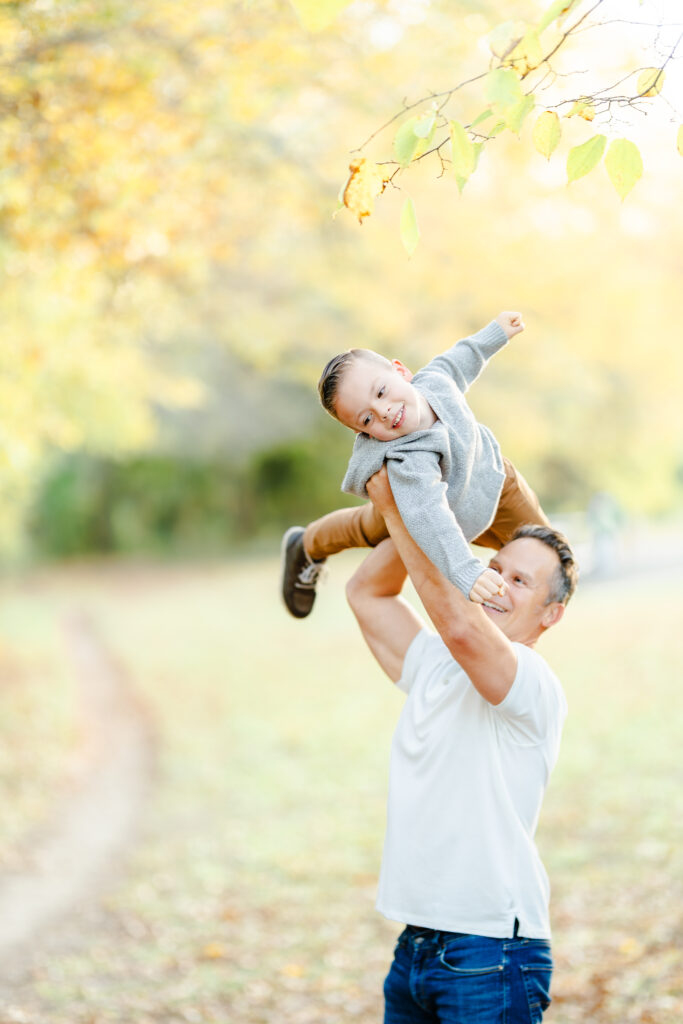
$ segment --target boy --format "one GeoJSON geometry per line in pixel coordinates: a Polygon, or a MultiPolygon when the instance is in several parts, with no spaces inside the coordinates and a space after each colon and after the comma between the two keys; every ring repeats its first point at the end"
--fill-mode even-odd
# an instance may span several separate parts
{"type": "MultiPolygon", "coordinates": [[[[358,434],[341,490],[367,498],[366,482],[385,462],[396,503],[409,533],[436,566],[473,602],[488,603],[507,588],[501,576],[472,556],[468,542],[497,549],[505,545],[519,525],[530,523],[550,525],[534,493],[501,452],[492,432],[476,421],[463,396],[491,357],[524,328],[520,313],[504,312],[478,333],[462,340],[413,375],[399,360],[389,361],[371,350],[354,349],[330,359],[317,385],[322,403],[329,413],[358,434]]],[[[338,510],[302,528],[293,526],[282,539],[282,594],[287,607],[294,617],[305,618],[312,609],[317,581],[327,556],[352,546],[375,546],[389,534],[383,520],[370,503],[360,507],[338,510]]]]}

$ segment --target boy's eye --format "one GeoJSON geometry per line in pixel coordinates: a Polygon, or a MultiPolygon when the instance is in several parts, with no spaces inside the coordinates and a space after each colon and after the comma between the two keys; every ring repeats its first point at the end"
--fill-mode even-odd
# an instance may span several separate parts
{"type": "Polygon", "coordinates": [[[364,427],[366,427],[370,424],[371,417],[372,416],[368,415],[363,419],[362,423],[364,427]]]}

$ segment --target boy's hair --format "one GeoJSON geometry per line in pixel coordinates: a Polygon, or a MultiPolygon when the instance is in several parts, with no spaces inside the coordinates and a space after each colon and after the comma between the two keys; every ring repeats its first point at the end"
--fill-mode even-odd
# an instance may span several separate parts
{"type": "Polygon", "coordinates": [[[533,524],[526,524],[517,528],[511,539],[514,540],[528,537],[537,539],[555,551],[559,560],[559,564],[553,576],[550,586],[550,592],[547,603],[557,602],[565,606],[574,592],[578,582],[579,570],[572,550],[566,537],[560,532],[548,526],[533,524]]]}
{"type": "Polygon", "coordinates": [[[369,349],[355,348],[341,353],[330,359],[323,370],[318,385],[318,392],[322,405],[333,417],[337,418],[336,409],[336,401],[339,387],[350,364],[357,359],[362,358],[380,363],[391,368],[391,362],[380,354],[369,349]]]}

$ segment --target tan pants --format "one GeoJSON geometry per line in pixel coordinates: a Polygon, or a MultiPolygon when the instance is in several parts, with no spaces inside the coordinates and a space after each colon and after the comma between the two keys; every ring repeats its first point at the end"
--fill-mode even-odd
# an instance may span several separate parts
{"type": "MultiPolygon", "coordinates": [[[[320,560],[346,549],[357,547],[374,547],[389,535],[384,520],[370,502],[362,506],[340,509],[312,522],[306,527],[303,538],[305,550],[312,559],[320,560]]],[[[518,527],[525,524],[550,525],[536,495],[523,477],[508,460],[504,458],[505,478],[494,520],[486,531],[472,542],[477,545],[498,550],[508,542],[518,527]]]]}

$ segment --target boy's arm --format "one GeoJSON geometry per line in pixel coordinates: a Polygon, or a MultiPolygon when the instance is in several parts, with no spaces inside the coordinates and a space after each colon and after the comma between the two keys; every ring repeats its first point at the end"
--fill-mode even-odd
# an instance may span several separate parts
{"type": "MultiPolygon", "coordinates": [[[[468,597],[481,574],[489,571],[470,551],[469,545],[447,500],[448,487],[441,475],[440,463],[437,452],[426,450],[411,450],[408,457],[401,459],[395,457],[387,460],[387,469],[396,505],[408,532],[434,565],[468,597]]],[[[500,578],[488,596],[494,595],[503,582],[500,578]]]]}
{"type": "Polygon", "coordinates": [[[475,335],[460,340],[450,349],[433,359],[425,369],[444,373],[453,379],[460,391],[465,392],[477,378],[490,358],[502,348],[515,335],[525,329],[519,312],[503,312],[475,335]]]}

